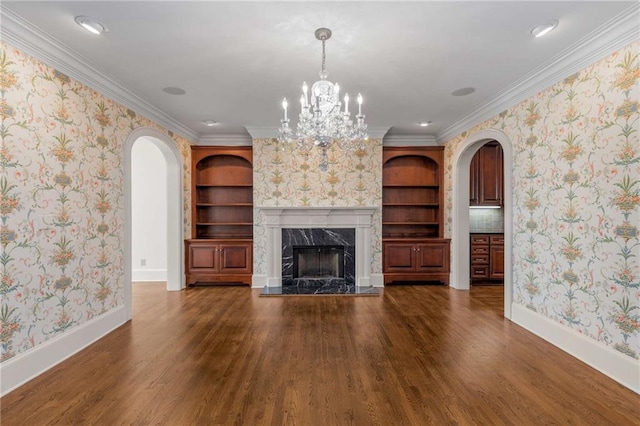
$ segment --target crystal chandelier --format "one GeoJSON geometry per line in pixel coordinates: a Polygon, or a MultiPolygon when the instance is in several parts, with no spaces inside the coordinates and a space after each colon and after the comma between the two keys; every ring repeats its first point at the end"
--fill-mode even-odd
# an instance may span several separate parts
{"type": "Polygon", "coordinates": [[[301,105],[297,129],[293,130],[289,125],[290,121],[287,114],[288,103],[285,97],[282,103],[284,114],[279,131],[278,142],[284,146],[297,145],[301,150],[309,151],[314,147],[319,147],[322,151],[319,167],[321,171],[326,171],[328,167],[327,149],[336,144],[346,150],[354,150],[363,147],[363,141],[368,139],[367,128],[362,111],[363,98],[359,93],[357,98],[358,106],[358,112],[355,123],[350,119],[349,104],[349,94],[344,95],[344,109],[339,97],[340,88],[338,84],[327,81],[328,73],[325,69],[325,43],[331,36],[331,30],[324,28],[320,28],[315,31],[315,37],[322,42],[322,68],[319,74],[320,79],[312,85],[310,95],[306,82],[303,83],[300,101],[301,105]]]}

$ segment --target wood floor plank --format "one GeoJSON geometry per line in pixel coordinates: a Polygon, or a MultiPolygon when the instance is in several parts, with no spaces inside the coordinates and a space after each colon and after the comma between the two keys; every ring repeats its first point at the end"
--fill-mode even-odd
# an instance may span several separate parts
{"type": "Polygon", "coordinates": [[[166,292],[162,284],[135,284],[134,289],[134,319],[86,349],[1,399],[0,421],[2,425],[223,425],[545,425],[639,425],[640,398],[633,392],[502,317],[502,287],[482,286],[465,293],[442,286],[389,286],[381,297],[259,297],[258,291],[240,287],[203,287],[181,292],[166,292]]]}

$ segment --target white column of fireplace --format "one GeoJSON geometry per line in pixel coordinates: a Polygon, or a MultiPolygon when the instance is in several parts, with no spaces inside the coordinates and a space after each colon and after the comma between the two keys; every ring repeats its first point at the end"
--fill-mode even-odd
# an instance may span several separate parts
{"type": "Polygon", "coordinates": [[[356,240],[355,284],[360,287],[368,287],[372,285],[370,260],[371,256],[371,238],[372,216],[377,211],[377,207],[261,207],[257,209],[263,214],[267,237],[266,252],[266,277],[253,277],[254,286],[262,282],[264,286],[273,287],[282,286],[282,228],[354,228],[356,240]]]}

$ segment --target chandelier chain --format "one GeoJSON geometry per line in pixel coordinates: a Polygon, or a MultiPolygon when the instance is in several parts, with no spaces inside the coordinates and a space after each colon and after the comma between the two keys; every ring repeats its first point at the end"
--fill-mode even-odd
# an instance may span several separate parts
{"type": "Polygon", "coordinates": [[[321,70],[324,74],[325,70],[326,57],[325,52],[325,39],[323,36],[322,41],[322,68],[321,70]]]}

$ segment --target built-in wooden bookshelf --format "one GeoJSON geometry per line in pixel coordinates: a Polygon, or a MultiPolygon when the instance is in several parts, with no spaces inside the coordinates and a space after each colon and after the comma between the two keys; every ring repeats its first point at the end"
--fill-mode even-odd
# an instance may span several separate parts
{"type": "Polygon", "coordinates": [[[252,151],[251,147],[217,147],[195,146],[192,149],[192,239],[186,241],[187,275],[187,283],[208,282],[233,284],[239,282],[250,284],[252,265],[253,209],[253,180],[252,151]]]}
{"type": "MultiPolygon", "coordinates": [[[[228,149],[222,150],[216,148],[216,152],[208,152],[206,156],[195,162],[193,170],[194,187],[193,238],[210,238],[241,239],[252,238],[253,232],[253,173],[251,161],[236,154],[229,153],[228,149]]],[[[204,150],[197,150],[198,154],[204,150]]]]}
{"type": "Polygon", "coordinates": [[[435,280],[447,283],[449,271],[449,240],[443,239],[443,147],[385,147],[383,151],[383,185],[382,224],[383,246],[383,271],[385,275],[385,282],[402,281],[435,280]]]}

